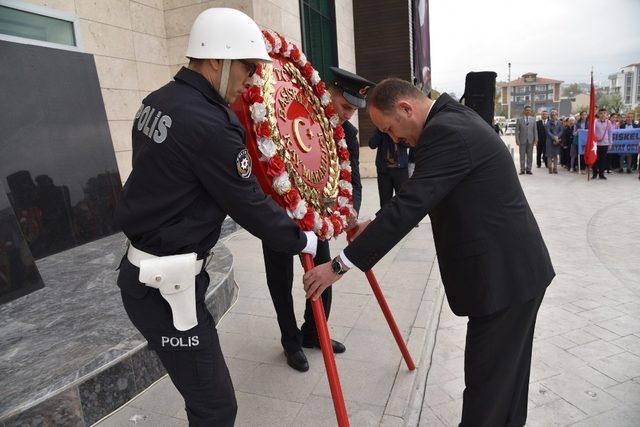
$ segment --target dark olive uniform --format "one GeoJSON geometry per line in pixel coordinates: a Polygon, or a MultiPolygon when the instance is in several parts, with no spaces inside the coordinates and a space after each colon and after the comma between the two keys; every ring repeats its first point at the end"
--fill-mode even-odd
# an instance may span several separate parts
{"type": "MultiPolygon", "coordinates": [[[[206,258],[219,237],[223,220],[228,215],[274,250],[290,256],[304,250],[307,240],[299,228],[273,200],[265,195],[251,172],[251,160],[246,151],[244,129],[226,102],[199,73],[183,68],[177,74],[174,81],[147,96],[136,116],[132,130],[133,150],[133,169],[124,187],[122,201],[116,212],[116,218],[133,246],[152,255],[163,256],[196,252],[198,259],[206,258]]],[[[204,303],[204,297],[210,279],[204,269],[196,277],[197,326],[184,332],[174,329],[170,307],[157,290],[138,282],[139,269],[131,264],[125,255],[121,261],[118,285],[121,289],[124,306],[132,322],[148,341],[150,348],[156,351],[175,385],[184,398],[190,426],[233,426],[237,407],[230,376],[223,358],[213,320],[204,303]]]]}

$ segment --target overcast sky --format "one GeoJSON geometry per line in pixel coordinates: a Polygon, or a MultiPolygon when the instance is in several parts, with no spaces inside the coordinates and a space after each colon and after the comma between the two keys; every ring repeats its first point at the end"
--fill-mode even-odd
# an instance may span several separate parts
{"type": "Polygon", "coordinates": [[[430,22],[431,58],[433,87],[439,91],[454,92],[459,96],[464,92],[465,74],[470,71],[495,71],[498,75],[498,81],[507,81],[508,62],[512,62],[511,75],[512,80],[527,72],[537,72],[540,76],[562,80],[566,83],[589,81],[590,69],[594,66],[594,81],[606,84],[608,75],[629,64],[640,62],[640,0],[538,0],[534,1],[512,0],[429,0],[430,22]]]}

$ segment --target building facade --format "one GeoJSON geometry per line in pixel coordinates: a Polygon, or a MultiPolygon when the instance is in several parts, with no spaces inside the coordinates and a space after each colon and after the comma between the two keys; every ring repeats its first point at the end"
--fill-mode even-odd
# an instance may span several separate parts
{"type": "Polygon", "coordinates": [[[608,76],[609,83],[608,94],[619,94],[621,98],[625,110],[631,110],[640,105],[640,63],[636,63],[625,66],[618,72],[608,76]]]}
{"type": "Polygon", "coordinates": [[[530,105],[534,109],[534,114],[543,110],[560,109],[561,100],[560,97],[560,86],[563,81],[548,78],[540,77],[535,73],[525,73],[518,79],[505,83],[500,83],[497,85],[501,94],[501,105],[508,107],[511,103],[511,116],[516,117],[520,116],[525,106],[530,105]]]}

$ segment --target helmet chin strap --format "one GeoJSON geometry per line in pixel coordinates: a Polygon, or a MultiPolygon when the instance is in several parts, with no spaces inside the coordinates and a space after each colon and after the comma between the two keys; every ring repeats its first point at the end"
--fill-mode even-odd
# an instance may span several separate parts
{"type": "Polygon", "coordinates": [[[220,85],[219,92],[223,99],[225,99],[226,94],[228,87],[229,77],[230,73],[231,59],[223,59],[223,65],[222,69],[220,85]]]}

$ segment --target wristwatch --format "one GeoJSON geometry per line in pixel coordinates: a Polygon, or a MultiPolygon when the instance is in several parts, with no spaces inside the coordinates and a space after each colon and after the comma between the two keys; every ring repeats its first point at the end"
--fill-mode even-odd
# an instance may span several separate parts
{"type": "Polygon", "coordinates": [[[331,267],[334,273],[340,276],[344,275],[347,272],[343,268],[341,263],[338,258],[339,257],[337,257],[332,260],[331,267]]]}

